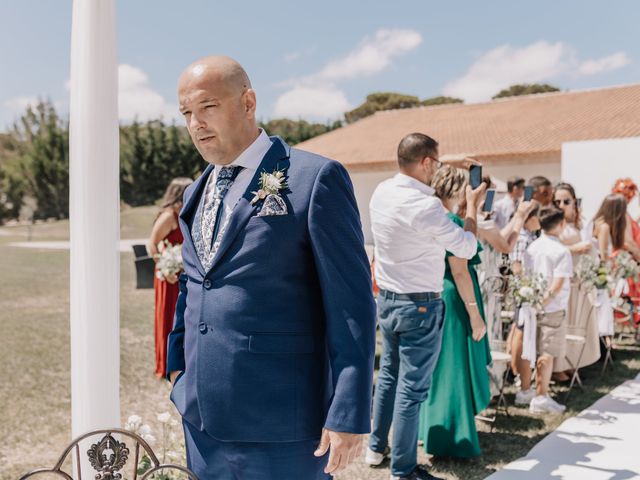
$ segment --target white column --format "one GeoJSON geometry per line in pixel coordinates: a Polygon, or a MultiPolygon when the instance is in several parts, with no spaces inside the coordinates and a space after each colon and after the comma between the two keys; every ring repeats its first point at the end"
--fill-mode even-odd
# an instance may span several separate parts
{"type": "Polygon", "coordinates": [[[70,238],[71,242],[70,271],[72,429],[74,437],[92,429],[118,427],[120,423],[119,377],[120,371],[119,318],[119,148],[115,6],[115,0],[74,0],[72,17],[70,107],[70,238]]]}

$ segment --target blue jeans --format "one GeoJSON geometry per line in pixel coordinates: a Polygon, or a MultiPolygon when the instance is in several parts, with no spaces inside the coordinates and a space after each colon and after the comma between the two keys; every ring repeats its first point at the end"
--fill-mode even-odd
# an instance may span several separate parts
{"type": "Polygon", "coordinates": [[[420,406],[427,398],[432,376],[440,351],[444,318],[444,304],[441,299],[419,302],[378,297],[378,318],[383,340],[383,348],[374,400],[372,433],[369,440],[369,448],[381,454],[388,445],[389,432],[392,422],[394,427],[393,442],[391,453],[391,473],[396,476],[407,476],[417,467],[417,448],[420,406]]]}

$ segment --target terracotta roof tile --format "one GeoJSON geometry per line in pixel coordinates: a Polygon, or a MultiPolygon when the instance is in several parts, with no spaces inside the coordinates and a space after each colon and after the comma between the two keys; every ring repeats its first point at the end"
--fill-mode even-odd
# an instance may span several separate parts
{"type": "Polygon", "coordinates": [[[528,155],[546,152],[560,152],[562,143],[572,141],[640,136],[640,84],[589,90],[551,93],[515,97],[477,104],[455,104],[378,112],[355,123],[319,136],[297,145],[298,148],[321,154],[340,161],[347,166],[371,165],[395,162],[397,144],[404,135],[416,131],[430,135],[440,143],[440,155],[467,153],[477,158],[509,155],[513,156],[528,155]]]}

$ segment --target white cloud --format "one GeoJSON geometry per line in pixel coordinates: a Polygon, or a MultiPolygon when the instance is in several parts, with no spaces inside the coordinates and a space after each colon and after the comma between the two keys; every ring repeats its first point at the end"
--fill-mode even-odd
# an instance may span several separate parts
{"type": "Polygon", "coordinates": [[[293,52],[285,54],[283,58],[286,63],[290,63],[300,58],[302,54],[301,52],[293,52]]]}
{"type": "Polygon", "coordinates": [[[344,57],[328,63],[315,77],[334,81],[369,76],[380,72],[389,67],[393,58],[414,50],[423,41],[420,33],[410,30],[393,30],[383,29],[376,32],[372,38],[366,37],[358,47],[344,57]]]}
{"type": "Polygon", "coordinates": [[[579,63],[574,48],[561,42],[551,43],[543,40],[521,48],[504,45],[488,51],[477,59],[463,76],[446,84],[442,94],[462,98],[469,102],[486,101],[501,90],[511,85],[521,83],[533,83],[549,81],[564,75],[591,75],[619,68],[630,62],[629,58],[622,52],[597,60],[589,60],[579,63]]]}
{"type": "Polygon", "coordinates": [[[621,68],[629,64],[631,60],[625,52],[617,52],[617,53],[598,59],[585,61],[580,65],[578,70],[581,75],[593,75],[621,68]]]}
{"type": "Polygon", "coordinates": [[[178,117],[178,110],[177,106],[167,102],[163,96],[154,90],[149,84],[148,77],[145,72],[138,68],[127,64],[120,64],[118,70],[119,112],[120,121],[131,121],[136,117],[142,121],[163,117],[166,121],[178,117]]]}
{"type": "Polygon", "coordinates": [[[15,113],[20,114],[24,113],[24,112],[28,106],[34,106],[38,104],[39,100],[37,97],[25,96],[20,96],[3,102],[3,106],[11,110],[15,113]]]}
{"type": "Polygon", "coordinates": [[[344,56],[329,62],[317,72],[307,76],[287,80],[281,84],[289,89],[276,100],[273,115],[294,118],[301,117],[320,120],[340,118],[344,112],[352,108],[348,101],[344,92],[336,84],[340,82],[370,76],[381,72],[390,67],[394,58],[412,51],[422,43],[422,36],[417,31],[397,29],[381,29],[372,36],[364,38],[358,46],[344,56]]]}
{"type": "Polygon", "coordinates": [[[274,115],[278,117],[299,118],[317,118],[324,119],[335,118],[344,112],[352,108],[343,92],[337,88],[331,87],[318,87],[296,86],[279,97],[276,102],[274,109],[274,115]]]}

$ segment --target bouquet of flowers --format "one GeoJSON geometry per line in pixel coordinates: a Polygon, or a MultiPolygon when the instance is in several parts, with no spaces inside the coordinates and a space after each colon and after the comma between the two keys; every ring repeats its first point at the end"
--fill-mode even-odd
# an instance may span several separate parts
{"type": "Polygon", "coordinates": [[[620,251],[615,257],[613,272],[612,272],[615,279],[621,279],[625,280],[631,278],[636,282],[640,277],[640,266],[634,259],[630,253],[626,251],[620,251]]]}
{"type": "Polygon", "coordinates": [[[509,295],[513,300],[517,308],[522,307],[522,305],[527,304],[535,308],[541,308],[543,298],[547,288],[547,283],[543,276],[539,274],[537,275],[510,275],[508,286],[509,295]]]}
{"type": "Polygon", "coordinates": [[[589,255],[582,255],[579,260],[575,268],[575,275],[581,285],[588,292],[592,291],[594,288],[598,290],[608,290],[612,285],[614,281],[610,267],[605,263],[600,261],[589,255]]]}
{"type": "Polygon", "coordinates": [[[154,255],[157,261],[156,266],[156,275],[158,279],[165,280],[170,276],[177,276],[183,269],[183,264],[181,251],[183,246],[179,244],[173,245],[166,240],[158,244],[158,249],[161,253],[154,255]]]}

